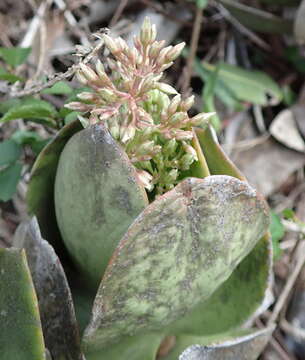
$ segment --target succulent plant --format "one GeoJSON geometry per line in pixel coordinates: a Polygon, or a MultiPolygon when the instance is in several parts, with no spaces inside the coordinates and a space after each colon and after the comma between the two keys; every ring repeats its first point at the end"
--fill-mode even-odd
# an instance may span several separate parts
{"type": "MultiPolygon", "coordinates": [[[[78,94],[80,101],[69,103],[68,108],[83,112],[81,119],[65,125],[39,155],[33,168],[27,196],[29,212],[34,216],[31,221],[18,227],[13,245],[24,250],[12,249],[0,250],[0,269],[4,279],[0,299],[0,313],[7,320],[0,323],[0,346],[7,360],[41,360],[47,355],[53,359],[84,359],[91,360],[114,359],[152,360],[158,358],[168,360],[175,359],[191,344],[207,345],[231,338],[234,351],[249,350],[249,359],[255,359],[270,334],[270,329],[249,335],[239,329],[259,308],[265,296],[270,274],[269,220],[267,203],[250,185],[222,150],[208,122],[209,114],[188,115],[194,97],[184,99],[168,84],[161,82],[163,73],[181,52],[183,44],[166,47],[163,41],[156,41],[156,28],[145,19],[140,35],[134,39],[134,48],[129,48],[123,39],[101,35],[110,53],[106,69],[99,60],[92,66],[81,62],[77,75],[79,80],[92,90],[78,94]],[[11,333],[18,336],[13,347],[9,338],[11,333]],[[16,328],[7,333],[10,322],[16,322],[16,328]],[[36,304],[38,297],[39,313],[36,304]]],[[[222,348],[218,345],[213,347],[220,360],[222,348]]],[[[189,359],[195,359],[193,350],[189,359]]]]}

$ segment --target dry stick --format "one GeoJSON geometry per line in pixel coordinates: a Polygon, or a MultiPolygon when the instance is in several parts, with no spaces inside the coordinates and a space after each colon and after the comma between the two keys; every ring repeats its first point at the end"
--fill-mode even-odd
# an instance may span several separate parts
{"type": "Polygon", "coordinates": [[[294,268],[290,274],[282,292],[279,297],[277,302],[269,319],[268,320],[267,325],[270,325],[274,323],[277,319],[289,295],[291,290],[301,271],[305,263],[305,242],[303,241],[299,243],[298,250],[297,252],[301,254],[300,255],[297,260],[296,264],[294,268]]]}
{"type": "Polygon", "coordinates": [[[287,355],[287,354],[283,348],[281,346],[277,340],[273,338],[271,338],[269,344],[270,342],[270,344],[276,352],[281,358],[283,360],[291,360],[291,357],[287,355]]]}
{"type": "Polygon", "coordinates": [[[109,28],[111,28],[116,24],[122,13],[127,5],[129,0],[121,0],[119,5],[112,18],[109,24],[109,28]]]}
{"type": "MultiPolygon", "coordinates": [[[[11,91],[10,96],[12,98],[16,98],[35,94],[55,84],[56,82],[69,78],[74,75],[74,74],[79,68],[79,64],[75,64],[77,65],[72,65],[66,72],[58,74],[48,81],[48,82],[41,84],[36,85],[27,89],[26,89],[19,91],[11,91]]],[[[97,44],[89,54],[81,61],[79,62],[85,64],[89,63],[102,47],[104,45],[104,41],[103,40],[99,40],[97,44]]]]}
{"type": "MultiPolygon", "coordinates": [[[[284,349],[278,340],[277,338],[271,337],[269,341],[269,343],[270,345],[279,356],[281,359],[282,360],[292,360],[288,356],[285,347],[284,349]]],[[[255,322],[259,329],[260,328],[266,328],[266,327],[263,323],[258,317],[255,321],[255,322]]]]}
{"type": "Polygon", "coordinates": [[[190,82],[192,74],[192,70],[195,57],[198,45],[199,37],[201,30],[201,25],[202,19],[203,9],[197,6],[195,20],[193,28],[191,42],[190,51],[187,62],[185,76],[184,83],[182,87],[182,93],[185,95],[190,85],[190,82]]]}
{"type": "Polygon", "coordinates": [[[33,42],[38,29],[43,18],[48,7],[51,3],[52,2],[51,0],[47,0],[47,1],[42,2],[37,10],[36,14],[31,21],[30,26],[29,24],[28,29],[20,44],[18,45],[21,47],[29,47],[31,46],[33,42]]]}
{"type": "Polygon", "coordinates": [[[45,19],[42,19],[40,24],[39,33],[40,31],[39,48],[39,58],[38,62],[37,69],[33,77],[33,79],[37,79],[41,74],[43,72],[43,68],[45,63],[46,51],[46,43],[47,39],[46,28],[46,24],[44,20],[45,19]]]}
{"type": "Polygon", "coordinates": [[[64,14],[65,19],[66,17],[67,22],[75,32],[80,38],[82,44],[86,46],[90,46],[90,41],[89,41],[85,32],[83,31],[77,26],[78,24],[76,19],[70,10],[68,9],[66,4],[64,0],[53,0],[54,2],[58,7],[64,14]]]}
{"type": "Polygon", "coordinates": [[[298,339],[305,342],[305,330],[297,326],[293,325],[285,319],[282,319],[280,323],[280,326],[283,331],[291,335],[297,339],[298,339]]]}

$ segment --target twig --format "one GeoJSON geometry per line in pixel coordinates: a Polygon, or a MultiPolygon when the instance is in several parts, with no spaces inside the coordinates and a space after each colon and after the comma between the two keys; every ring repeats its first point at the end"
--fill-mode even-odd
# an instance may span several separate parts
{"type": "Polygon", "coordinates": [[[109,24],[110,29],[111,28],[116,24],[122,13],[127,5],[129,0],[121,0],[119,5],[116,10],[109,24]]]}
{"type": "Polygon", "coordinates": [[[299,275],[305,263],[305,242],[301,241],[298,246],[298,249],[297,254],[300,254],[296,262],[296,264],[289,276],[276,304],[270,317],[268,320],[267,325],[274,323],[277,319],[289,295],[291,290],[299,275]]]}
{"type": "MultiPolygon", "coordinates": [[[[280,342],[273,336],[272,336],[269,341],[270,346],[274,349],[281,359],[282,360],[291,360],[290,356],[289,358],[288,356],[285,349],[281,346],[280,342]]],[[[259,329],[260,328],[266,328],[266,326],[258,317],[255,321],[255,322],[259,329]]]]}
{"type": "Polygon", "coordinates": [[[294,222],[288,220],[282,219],[281,221],[287,231],[297,232],[301,234],[305,235],[305,227],[298,224],[294,222]]]}
{"type": "MultiPolygon", "coordinates": [[[[11,89],[9,96],[11,98],[17,98],[35,94],[40,92],[45,89],[52,86],[57,82],[72,77],[79,68],[80,63],[88,64],[92,59],[99,51],[104,45],[104,40],[100,39],[90,53],[82,60],[77,64],[71,66],[66,72],[58,74],[45,83],[40,84],[36,84],[33,86],[19,91],[11,89]]],[[[103,29],[102,32],[108,31],[108,29],[103,29]]]]}
{"type": "Polygon", "coordinates": [[[43,71],[44,63],[45,63],[46,47],[47,36],[46,31],[46,25],[44,19],[42,19],[39,30],[40,35],[39,44],[39,57],[38,62],[37,69],[33,77],[33,79],[37,79],[43,71]]]}
{"type": "Polygon", "coordinates": [[[281,360],[291,360],[291,357],[287,355],[287,354],[283,348],[281,346],[277,340],[273,338],[270,339],[270,344],[279,356],[280,356],[281,360]]]}
{"type": "Polygon", "coordinates": [[[68,24],[72,27],[75,32],[79,37],[83,45],[88,46],[90,45],[90,41],[89,41],[87,36],[86,33],[79,28],[78,25],[77,21],[71,11],[68,9],[66,4],[64,0],[54,0],[54,2],[58,7],[61,11],[62,10],[66,19],[68,24]]]}
{"type": "Polygon", "coordinates": [[[282,319],[280,323],[280,326],[282,330],[291,335],[297,339],[305,342],[305,330],[290,323],[285,319],[282,319]]]}
{"type": "Polygon", "coordinates": [[[32,44],[39,27],[42,20],[48,7],[52,2],[52,0],[48,0],[43,2],[42,2],[37,10],[36,14],[28,27],[28,30],[19,45],[21,47],[30,47],[32,44]]]}
{"type": "Polygon", "coordinates": [[[299,195],[304,192],[305,188],[305,183],[303,182],[302,182],[290,192],[289,196],[288,196],[279,204],[275,207],[274,211],[278,213],[283,211],[283,210],[287,208],[292,207],[294,202],[299,195]]]}
{"type": "Polygon", "coordinates": [[[66,72],[56,75],[51,79],[47,82],[42,84],[36,84],[33,86],[19,91],[15,91],[15,90],[11,91],[9,95],[10,98],[18,98],[31,95],[36,94],[45,89],[52,86],[53,85],[57,82],[68,78],[72,76],[78,68],[78,65],[72,65],[66,72]]]}
{"type": "Polygon", "coordinates": [[[242,150],[244,151],[252,148],[256,146],[264,143],[270,138],[270,134],[264,134],[262,135],[257,137],[249,140],[242,140],[238,142],[237,141],[234,145],[228,144],[224,144],[224,148],[227,150],[228,145],[230,145],[230,150],[240,151],[242,150]]]}
{"type": "Polygon", "coordinates": [[[193,28],[191,41],[190,52],[187,61],[187,63],[185,71],[185,76],[184,83],[182,87],[182,93],[185,94],[190,86],[190,82],[192,74],[192,70],[195,57],[198,45],[199,37],[201,31],[201,27],[202,19],[203,9],[197,6],[196,11],[195,20],[193,28]]]}

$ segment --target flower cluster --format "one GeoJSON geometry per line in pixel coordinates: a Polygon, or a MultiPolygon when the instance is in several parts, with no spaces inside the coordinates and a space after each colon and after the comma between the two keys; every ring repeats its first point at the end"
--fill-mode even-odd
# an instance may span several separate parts
{"type": "Polygon", "coordinates": [[[173,188],[182,176],[183,171],[187,171],[194,162],[198,160],[196,152],[192,146],[193,134],[192,127],[202,125],[212,115],[202,113],[190,118],[187,113],[194,103],[194,96],[183,99],[173,87],[160,81],[163,75],[163,71],[170,67],[175,59],[179,56],[185,44],[165,47],[165,42],[156,40],[156,25],[151,25],[149,20],[145,19],[139,36],[134,38],[134,48],[129,48],[127,44],[121,37],[114,39],[105,34],[102,35],[105,45],[113,56],[107,59],[107,70],[98,59],[94,69],[88,65],[81,63],[77,76],[80,82],[90,87],[94,91],[80,93],[78,96],[81,102],[73,102],[67,105],[68,108],[88,114],[90,124],[103,122],[113,137],[122,145],[130,159],[137,169],[139,178],[142,183],[148,191],[155,191],[156,196],[173,188]]]}

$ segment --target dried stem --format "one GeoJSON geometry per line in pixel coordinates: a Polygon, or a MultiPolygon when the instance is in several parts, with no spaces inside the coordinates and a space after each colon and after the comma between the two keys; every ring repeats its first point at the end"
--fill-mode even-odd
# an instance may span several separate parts
{"type": "Polygon", "coordinates": [[[127,5],[129,0],[121,0],[120,3],[111,20],[109,26],[111,28],[116,24],[122,13],[127,5]]]}
{"type": "MultiPolygon", "coordinates": [[[[97,43],[95,47],[87,54],[85,58],[81,60],[78,64],[71,66],[66,72],[58,74],[45,83],[35,84],[28,88],[19,91],[12,88],[10,89],[9,96],[11,98],[18,98],[31,95],[36,94],[40,92],[45,89],[50,87],[59,81],[72,77],[76,71],[80,69],[79,63],[88,64],[92,59],[99,51],[104,45],[104,42],[101,38],[97,43]]],[[[104,29],[100,32],[107,32],[109,29],[104,29]]]]}
{"type": "Polygon", "coordinates": [[[190,85],[190,82],[192,74],[193,65],[198,45],[199,37],[201,31],[201,27],[202,19],[203,9],[199,7],[197,7],[196,11],[194,27],[193,27],[190,51],[187,62],[185,73],[185,78],[182,89],[182,94],[186,94],[190,85]]]}
{"type": "Polygon", "coordinates": [[[267,324],[269,325],[277,321],[277,319],[281,311],[284,306],[292,288],[296,281],[305,263],[305,242],[301,241],[300,243],[299,241],[298,247],[296,253],[297,254],[299,255],[296,261],[296,264],[289,276],[283,289],[281,294],[280,295],[267,324]]]}

